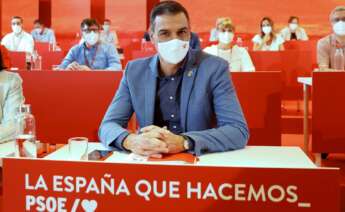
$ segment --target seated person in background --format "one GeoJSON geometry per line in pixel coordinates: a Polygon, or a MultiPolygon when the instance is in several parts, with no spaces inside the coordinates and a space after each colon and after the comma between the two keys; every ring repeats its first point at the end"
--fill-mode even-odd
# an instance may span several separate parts
{"type": "Polygon", "coordinates": [[[219,41],[218,45],[213,45],[204,49],[205,52],[222,58],[229,62],[230,66],[230,71],[250,72],[255,71],[255,69],[248,52],[245,48],[237,46],[233,41],[234,36],[235,28],[230,18],[224,18],[217,24],[218,37],[217,41],[219,41]]]}
{"type": "Polygon", "coordinates": [[[188,151],[197,155],[212,152],[226,151],[244,148],[249,135],[247,125],[240,106],[233,83],[229,77],[229,67],[227,62],[221,58],[206,54],[199,50],[194,50],[189,47],[189,42],[191,38],[189,15],[185,8],[179,3],[175,1],[162,1],[152,9],[150,17],[150,31],[151,39],[159,53],[151,57],[140,59],[129,62],[117,92],[104,117],[99,132],[99,136],[102,143],[108,146],[142,155],[161,158],[163,154],[170,154],[188,151]],[[134,111],[141,128],[141,134],[131,134],[125,129],[134,111]]]}
{"type": "Polygon", "coordinates": [[[256,51],[277,51],[284,50],[284,46],[283,45],[284,41],[282,37],[278,34],[275,33],[274,28],[274,24],[272,20],[268,17],[264,17],[261,21],[260,23],[260,27],[261,31],[260,34],[255,35],[252,41],[254,43],[254,47],[253,50],[256,51]]]}
{"type": "Polygon", "coordinates": [[[31,34],[33,38],[36,42],[43,42],[53,44],[55,45],[56,44],[56,40],[54,31],[53,30],[46,27],[44,25],[40,20],[35,20],[34,23],[34,28],[31,33],[31,34]]]}
{"type": "Polygon", "coordinates": [[[217,27],[222,20],[223,19],[225,18],[218,18],[216,21],[216,27],[211,29],[210,34],[209,41],[212,42],[218,41],[218,32],[217,27]]]}
{"type": "MultiPolygon", "coordinates": [[[[189,44],[190,48],[200,50],[200,48],[201,50],[200,39],[196,33],[192,32],[191,33],[191,37],[190,42],[189,44]]],[[[149,32],[145,32],[143,38],[146,42],[152,41],[151,40],[151,38],[149,32]]]]}
{"type": "Polygon", "coordinates": [[[62,62],[59,67],[60,70],[109,70],[118,71],[122,69],[119,57],[116,50],[115,46],[110,44],[104,43],[100,41],[100,26],[95,19],[84,19],[81,24],[81,29],[83,37],[83,42],[76,45],[72,47],[62,62]]]}
{"type": "Polygon", "coordinates": [[[101,31],[100,38],[102,42],[110,44],[115,45],[115,47],[119,48],[119,43],[117,34],[115,30],[111,30],[111,20],[109,19],[105,19],[102,26],[103,30],[101,31]]]}
{"type": "Polygon", "coordinates": [[[280,34],[283,38],[285,41],[294,40],[300,40],[304,41],[308,40],[308,37],[305,30],[299,24],[299,18],[295,16],[291,16],[288,21],[289,25],[288,26],[281,30],[280,34]]]}
{"type": "Polygon", "coordinates": [[[0,50],[0,143],[13,140],[15,137],[16,128],[15,127],[15,118],[18,107],[24,102],[22,87],[22,81],[20,77],[17,73],[9,72],[5,70],[8,67],[5,67],[3,61],[2,53],[0,50]]]}
{"type": "MultiPolygon", "coordinates": [[[[5,46],[9,51],[20,52],[26,52],[26,59],[27,63],[29,64],[31,60],[31,55],[33,54],[34,48],[34,41],[31,35],[23,30],[23,20],[22,18],[18,16],[14,16],[13,18],[12,16],[11,22],[12,32],[4,36],[1,42],[1,45],[5,46]]],[[[28,65],[28,69],[30,66],[28,65]]]]}
{"type": "Polygon", "coordinates": [[[345,60],[345,6],[337,6],[331,13],[329,18],[333,29],[333,33],[319,40],[317,46],[317,59],[320,72],[321,71],[327,71],[331,69],[336,70],[345,70],[345,60]]]}

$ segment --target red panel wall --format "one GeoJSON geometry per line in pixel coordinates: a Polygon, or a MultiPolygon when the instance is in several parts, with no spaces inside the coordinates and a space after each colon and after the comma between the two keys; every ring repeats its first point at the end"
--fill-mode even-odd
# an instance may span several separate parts
{"type": "Polygon", "coordinates": [[[90,0],[52,0],[52,27],[55,31],[57,35],[74,35],[80,31],[80,24],[83,19],[90,17],[90,0]]]}
{"type": "Polygon", "coordinates": [[[105,0],[91,0],[91,17],[96,19],[97,20],[101,23],[104,21],[105,17],[105,0]]]}
{"type": "Polygon", "coordinates": [[[235,24],[238,32],[246,32],[255,33],[259,30],[258,23],[263,16],[269,16],[273,18],[278,28],[282,28],[286,23],[290,15],[300,16],[302,24],[310,34],[323,34],[328,33],[330,29],[328,19],[330,11],[337,5],[345,5],[345,0],[262,0],[258,1],[252,0],[198,0],[196,5],[196,0],[177,0],[186,7],[190,14],[192,23],[193,30],[197,32],[208,31],[214,26],[217,17],[226,16],[230,16],[235,24]]]}
{"type": "Polygon", "coordinates": [[[24,29],[29,32],[32,30],[33,22],[34,20],[38,18],[38,0],[2,0],[1,14],[2,12],[1,27],[2,27],[1,31],[3,35],[7,33],[12,31],[10,25],[11,17],[15,15],[20,16],[24,18],[24,29]]]}
{"type": "Polygon", "coordinates": [[[105,3],[106,9],[106,18],[112,19],[113,27],[118,31],[142,31],[146,30],[146,0],[106,0],[106,5],[105,3]]]}

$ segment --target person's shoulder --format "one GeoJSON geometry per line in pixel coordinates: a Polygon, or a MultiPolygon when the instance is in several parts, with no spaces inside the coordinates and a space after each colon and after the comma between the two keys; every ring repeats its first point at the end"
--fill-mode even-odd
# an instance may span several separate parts
{"type": "Polygon", "coordinates": [[[209,54],[213,54],[212,55],[216,53],[217,51],[217,45],[213,45],[209,46],[203,49],[203,51],[209,54]]]}
{"type": "Polygon", "coordinates": [[[13,36],[13,32],[6,34],[2,39],[3,42],[8,40],[13,36]]]}
{"type": "Polygon", "coordinates": [[[261,42],[262,39],[260,35],[258,34],[256,34],[252,39],[252,40],[254,43],[258,43],[261,42]]]}
{"type": "Polygon", "coordinates": [[[246,48],[238,46],[239,45],[234,45],[232,49],[233,52],[235,53],[244,54],[242,53],[247,53],[248,52],[246,48]]]}
{"type": "Polygon", "coordinates": [[[322,38],[318,40],[318,46],[330,46],[331,44],[331,39],[332,35],[328,35],[324,37],[322,37],[322,38]]]}
{"type": "Polygon", "coordinates": [[[281,33],[285,33],[289,32],[289,27],[285,26],[287,27],[285,27],[279,32],[281,33]]]}
{"type": "Polygon", "coordinates": [[[228,66],[228,62],[224,59],[220,57],[201,51],[196,51],[195,49],[195,54],[198,54],[198,59],[200,66],[200,68],[204,68],[204,67],[210,72],[217,70],[219,67],[228,66]]]}
{"type": "Polygon", "coordinates": [[[0,81],[4,81],[1,83],[5,83],[16,84],[14,85],[18,84],[21,84],[22,82],[22,80],[19,74],[17,73],[4,70],[2,70],[1,72],[0,70],[0,75],[2,80],[0,81]]]}
{"type": "Polygon", "coordinates": [[[126,68],[127,75],[135,76],[140,75],[138,76],[143,76],[143,73],[150,70],[150,65],[157,65],[158,57],[158,56],[156,53],[155,55],[147,57],[136,59],[129,61],[126,68]],[[157,64],[152,64],[152,63],[156,63],[157,64]]]}
{"type": "Polygon", "coordinates": [[[29,33],[25,31],[23,31],[23,35],[28,38],[32,38],[32,37],[31,33],[29,33]]]}

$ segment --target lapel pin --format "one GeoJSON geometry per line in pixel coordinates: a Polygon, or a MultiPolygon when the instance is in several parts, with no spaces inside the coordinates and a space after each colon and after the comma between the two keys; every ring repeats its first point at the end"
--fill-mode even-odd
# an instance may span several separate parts
{"type": "Polygon", "coordinates": [[[188,77],[192,77],[193,71],[191,70],[189,71],[188,71],[187,75],[188,77]]]}

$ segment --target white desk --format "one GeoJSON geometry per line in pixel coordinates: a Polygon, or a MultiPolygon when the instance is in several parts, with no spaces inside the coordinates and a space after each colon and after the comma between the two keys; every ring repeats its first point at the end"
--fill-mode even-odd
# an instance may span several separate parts
{"type": "Polygon", "coordinates": [[[303,123],[304,141],[304,150],[307,154],[308,150],[309,144],[309,104],[310,88],[312,85],[312,77],[300,77],[296,80],[300,83],[303,84],[304,108],[304,119],[303,123]]]}
{"type": "MultiPolygon", "coordinates": [[[[277,168],[317,168],[314,164],[304,153],[299,147],[280,147],[258,146],[247,146],[245,149],[221,153],[207,154],[199,157],[199,160],[196,165],[205,166],[218,166],[241,167],[254,167],[277,168]]],[[[127,153],[119,152],[114,152],[114,154],[105,160],[105,162],[114,163],[140,163],[177,165],[170,162],[142,162],[132,161],[127,153]]],[[[47,156],[46,159],[57,160],[68,160],[68,145],[67,145],[47,156]]],[[[103,150],[109,149],[98,143],[89,143],[88,151],[90,152],[96,149],[103,150]]],[[[182,165],[179,162],[178,165],[182,165]]]]}

